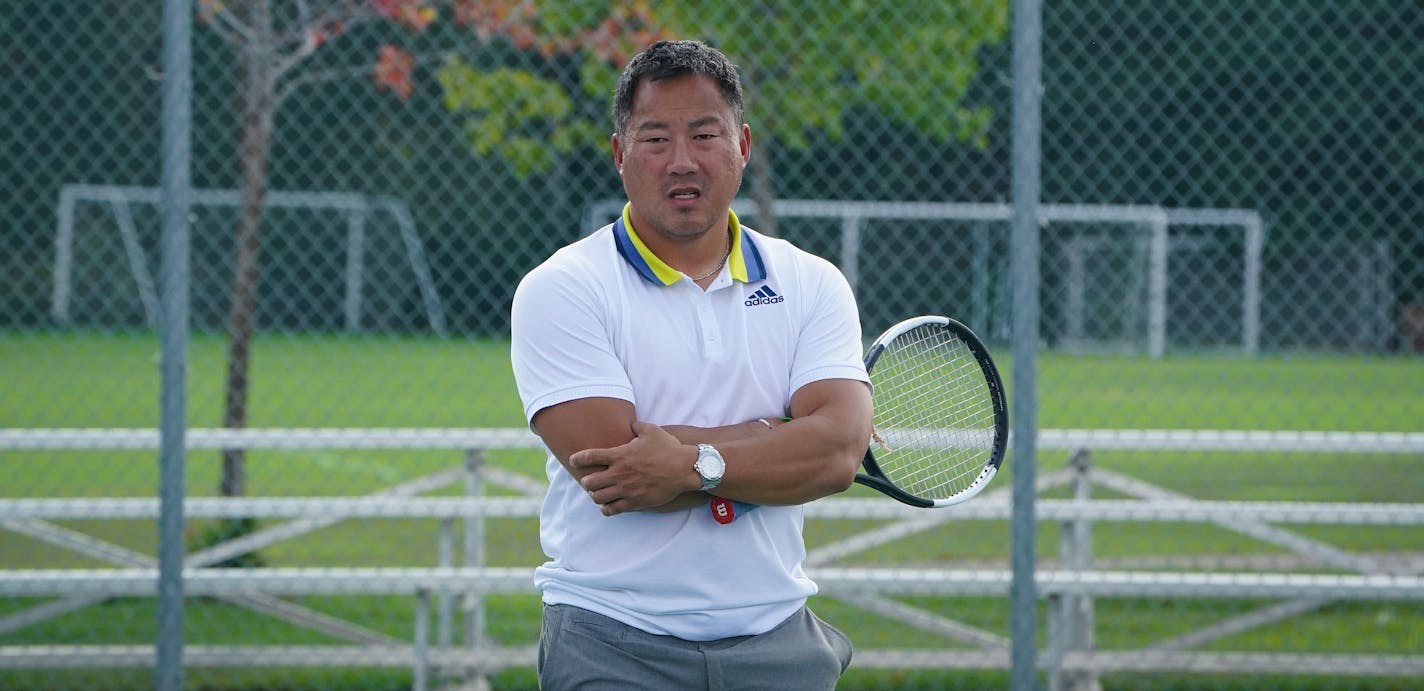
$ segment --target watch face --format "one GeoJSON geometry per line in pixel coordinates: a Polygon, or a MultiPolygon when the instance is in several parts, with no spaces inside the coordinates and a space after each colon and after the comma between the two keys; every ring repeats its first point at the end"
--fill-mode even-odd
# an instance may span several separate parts
{"type": "Polygon", "coordinates": [[[695,466],[700,475],[709,480],[719,480],[723,475],[725,468],[725,462],[717,451],[709,446],[699,449],[699,456],[695,466]]]}

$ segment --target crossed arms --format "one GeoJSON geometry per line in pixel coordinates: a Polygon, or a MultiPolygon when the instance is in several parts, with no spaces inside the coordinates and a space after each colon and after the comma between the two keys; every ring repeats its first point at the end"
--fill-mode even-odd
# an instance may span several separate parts
{"type": "Polygon", "coordinates": [[[853,481],[871,435],[872,400],[866,383],[847,379],[826,379],[804,385],[791,396],[789,422],[773,421],[773,430],[755,420],[721,427],[661,426],[637,420],[632,403],[615,398],[582,398],[540,409],[532,419],[533,427],[568,472],[581,484],[606,517],[632,511],[675,511],[707,503],[710,494],[699,491],[700,479],[693,469],[698,443],[714,444],[727,463],[724,478],[711,494],[749,503],[779,505],[799,504],[846,490],[853,481]]]}

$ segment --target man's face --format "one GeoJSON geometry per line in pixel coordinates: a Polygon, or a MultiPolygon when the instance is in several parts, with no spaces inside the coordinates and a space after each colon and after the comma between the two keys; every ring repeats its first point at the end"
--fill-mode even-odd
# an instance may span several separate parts
{"type": "Polygon", "coordinates": [[[626,133],[613,136],[614,159],[632,207],[631,213],[635,230],[645,238],[654,233],[670,240],[688,240],[703,236],[710,228],[726,226],[728,208],[740,186],[742,174],[750,155],[750,128],[735,121],[733,110],[722,97],[715,80],[700,74],[656,81],[645,80],[638,84],[626,133]]]}

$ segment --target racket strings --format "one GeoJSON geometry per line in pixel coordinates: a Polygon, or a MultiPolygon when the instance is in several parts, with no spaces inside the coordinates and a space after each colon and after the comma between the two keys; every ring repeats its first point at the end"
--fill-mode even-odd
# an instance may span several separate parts
{"type": "Polygon", "coordinates": [[[993,455],[995,421],[993,403],[981,365],[968,346],[950,330],[937,325],[924,325],[903,333],[888,344],[875,362],[871,375],[876,391],[874,458],[886,478],[909,493],[930,499],[948,498],[972,486],[993,455]]]}

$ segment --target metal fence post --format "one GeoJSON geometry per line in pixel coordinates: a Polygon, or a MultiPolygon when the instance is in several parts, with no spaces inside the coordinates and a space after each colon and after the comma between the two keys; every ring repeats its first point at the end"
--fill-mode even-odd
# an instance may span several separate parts
{"type": "MultiPolygon", "coordinates": [[[[441,589],[438,595],[437,605],[436,646],[440,649],[447,649],[453,644],[453,614],[455,593],[448,589],[441,589]]],[[[443,518],[439,521],[438,534],[438,565],[443,568],[454,566],[454,532],[453,519],[443,518]]],[[[445,670],[441,676],[448,676],[449,671],[445,670]]]]}
{"type": "Polygon", "coordinates": [[[1065,617],[1064,595],[1057,593],[1047,595],[1047,622],[1048,626],[1047,643],[1047,659],[1045,663],[1048,691],[1063,691],[1063,677],[1062,664],[1067,648],[1064,631],[1067,627],[1064,621],[1065,617]]]}
{"type": "MultiPolygon", "coordinates": [[[[472,651],[486,647],[486,613],[484,595],[472,591],[466,593],[464,607],[466,615],[464,637],[466,648],[472,651]]],[[[468,516],[465,520],[464,564],[468,567],[481,567],[485,565],[485,524],[483,516],[468,516]]],[[[483,470],[485,462],[485,455],[483,449],[467,449],[465,459],[465,495],[471,498],[482,496],[484,491],[483,470]]],[[[487,680],[480,669],[474,667],[471,671],[473,678],[467,680],[475,690],[489,688],[487,680]]]]}
{"type": "Polygon", "coordinates": [[[163,60],[161,157],[163,200],[161,227],[161,360],[159,490],[162,508],[158,523],[159,560],[155,687],[161,691],[179,691],[183,685],[183,645],[184,613],[182,569],[185,556],[184,526],[187,414],[187,355],[190,314],[190,247],[192,91],[192,4],[184,0],[167,0],[163,7],[163,60]]]}
{"type": "Polygon", "coordinates": [[[425,691],[428,687],[428,670],[430,599],[429,590],[421,589],[417,591],[417,605],[416,612],[413,651],[413,674],[412,687],[413,691],[425,691]]]}
{"type": "Polygon", "coordinates": [[[1013,514],[1011,524],[1011,561],[1012,569],[1010,629],[1012,638],[1010,688],[1014,691],[1033,691],[1037,686],[1036,646],[1037,590],[1035,583],[1037,530],[1035,520],[1037,416],[1037,353],[1039,345],[1040,233],[1041,156],[1042,22],[1042,0],[1014,0],[1012,7],[1012,223],[1012,354],[1013,514]]]}
{"type": "MultiPolygon", "coordinates": [[[[1095,648],[1094,631],[1095,623],[1094,602],[1091,596],[1078,594],[1063,596],[1058,604],[1061,611],[1061,626],[1058,630],[1060,649],[1063,654],[1074,652],[1090,652],[1095,648]]],[[[1063,523],[1061,533],[1061,556],[1063,569],[1078,571],[1090,570],[1093,565],[1092,521],[1084,516],[1063,523]]],[[[1089,449],[1078,449],[1070,459],[1069,465],[1073,473],[1073,495],[1075,500],[1086,501],[1091,500],[1091,478],[1092,458],[1089,449]]],[[[1072,670],[1065,672],[1057,668],[1059,687],[1064,691],[1102,691],[1096,672],[1091,670],[1072,670]]],[[[1055,661],[1061,664],[1061,657],[1055,661]]]]}

